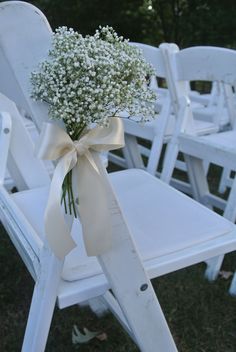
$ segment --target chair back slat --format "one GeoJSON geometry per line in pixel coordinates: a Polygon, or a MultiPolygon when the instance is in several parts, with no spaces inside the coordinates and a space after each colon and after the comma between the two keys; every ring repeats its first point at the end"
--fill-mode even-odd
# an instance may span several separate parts
{"type": "Polygon", "coordinates": [[[18,189],[27,188],[32,188],[44,186],[49,184],[50,178],[46,169],[42,161],[37,158],[34,154],[34,145],[30,136],[26,128],[22,117],[19,113],[14,103],[0,93],[0,110],[5,111],[9,113],[12,119],[12,124],[11,137],[9,149],[8,161],[7,165],[10,172],[18,189]]]}
{"type": "Polygon", "coordinates": [[[156,47],[142,43],[132,42],[130,44],[137,47],[141,50],[144,57],[146,61],[152,65],[155,71],[156,75],[157,76],[161,78],[166,78],[166,69],[162,54],[160,49],[156,47]]]}
{"type": "Polygon", "coordinates": [[[230,85],[234,86],[236,82],[236,51],[231,49],[216,47],[204,46],[197,46],[184,49],[175,54],[176,66],[177,70],[176,75],[177,80],[185,80],[192,81],[196,80],[215,81],[220,81],[230,85]]]}

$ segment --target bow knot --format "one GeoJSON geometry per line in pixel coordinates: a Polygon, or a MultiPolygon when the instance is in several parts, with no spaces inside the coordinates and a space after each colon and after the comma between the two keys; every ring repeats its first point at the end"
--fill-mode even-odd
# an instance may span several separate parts
{"type": "Polygon", "coordinates": [[[87,140],[86,135],[84,136],[79,140],[74,142],[74,143],[77,153],[78,156],[81,156],[87,153],[89,148],[88,143],[87,145],[87,140]]]}

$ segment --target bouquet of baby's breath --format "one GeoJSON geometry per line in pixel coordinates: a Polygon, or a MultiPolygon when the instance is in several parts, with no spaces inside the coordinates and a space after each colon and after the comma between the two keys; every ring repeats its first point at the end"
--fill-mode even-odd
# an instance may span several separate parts
{"type": "MultiPolygon", "coordinates": [[[[49,118],[63,121],[67,131],[73,140],[78,140],[85,129],[89,129],[92,124],[107,125],[110,117],[117,116],[125,111],[129,115],[140,116],[141,122],[154,117],[154,104],[156,97],[153,91],[148,88],[147,78],[154,74],[152,67],[145,62],[139,49],[131,45],[116,33],[112,28],[107,26],[98,29],[93,36],[83,36],[71,28],[63,27],[58,28],[53,35],[52,42],[52,47],[49,53],[48,59],[41,63],[37,72],[33,72],[31,77],[32,87],[32,97],[38,100],[46,101],[49,105],[49,118]]],[[[76,214],[71,186],[71,171],[64,179],[62,200],[68,199],[70,213],[76,214]]]]}

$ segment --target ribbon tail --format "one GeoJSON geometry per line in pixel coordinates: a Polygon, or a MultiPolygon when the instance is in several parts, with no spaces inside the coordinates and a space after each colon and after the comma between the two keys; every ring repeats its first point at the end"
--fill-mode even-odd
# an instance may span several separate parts
{"type": "Polygon", "coordinates": [[[79,211],[83,232],[83,236],[86,250],[88,256],[95,256],[100,255],[108,251],[112,245],[112,227],[109,208],[109,191],[103,179],[98,171],[99,167],[97,164],[96,170],[93,165],[97,161],[93,161],[92,165],[89,158],[85,155],[80,157],[79,161],[77,164],[77,179],[79,202],[79,211]]]}
{"type": "Polygon", "coordinates": [[[63,182],[66,175],[70,170],[73,166],[71,165],[73,156],[69,157],[66,155],[60,159],[55,169],[50,188],[49,197],[45,213],[45,230],[47,239],[49,244],[51,248],[55,254],[59,259],[63,259],[76,245],[70,234],[70,230],[68,226],[65,221],[62,211],[61,206],[61,191],[63,182]]]}

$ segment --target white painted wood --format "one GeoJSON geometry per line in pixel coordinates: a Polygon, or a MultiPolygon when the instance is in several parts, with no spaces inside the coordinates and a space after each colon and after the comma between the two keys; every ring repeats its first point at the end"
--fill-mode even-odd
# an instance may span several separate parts
{"type": "Polygon", "coordinates": [[[12,122],[9,113],[2,111],[0,114],[0,148],[1,152],[0,159],[0,185],[4,184],[4,179],[6,174],[7,166],[7,161],[9,148],[11,133],[12,122]]]}
{"type": "MultiPolygon", "coordinates": [[[[193,80],[202,80],[214,82],[218,82],[222,92],[217,114],[214,118],[214,121],[219,121],[219,115],[222,114],[223,110],[227,110],[228,117],[231,127],[224,131],[203,136],[198,136],[196,130],[191,128],[183,129],[179,129],[177,138],[172,137],[173,141],[185,155],[185,160],[188,160],[189,175],[193,189],[193,194],[197,200],[208,206],[212,200],[216,203],[216,196],[212,197],[209,192],[202,163],[207,161],[222,166],[227,171],[222,175],[228,174],[230,170],[235,170],[236,160],[235,135],[235,116],[236,112],[233,92],[232,87],[235,87],[236,73],[236,51],[229,49],[213,47],[198,47],[188,48],[180,51],[174,50],[168,43],[161,46],[166,59],[167,67],[169,71],[168,79],[169,87],[172,92],[172,99],[180,102],[182,98],[189,96],[184,83],[193,80]]],[[[236,219],[235,203],[236,199],[235,192],[235,187],[233,183],[229,199],[225,207],[223,206],[225,217],[232,221],[236,219]]],[[[213,259],[208,267],[206,274],[211,280],[216,278],[223,257],[213,259]]],[[[176,157],[176,148],[170,151],[164,163],[164,175],[167,171],[170,175],[170,168],[174,169],[174,160],[176,157]],[[172,165],[169,164],[171,159],[172,165]]],[[[186,111],[189,120],[193,127],[192,120],[192,107],[187,113],[187,106],[186,111]]]]}
{"type": "Polygon", "coordinates": [[[22,122],[22,118],[13,103],[7,99],[0,93],[0,99],[1,109],[7,111],[11,114],[12,120],[11,138],[10,163],[8,160],[8,168],[10,172],[15,175],[17,172],[16,183],[18,189],[36,187],[43,186],[49,183],[50,179],[48,173],[45,169],[42,161],[37,158],[34,154],[34,145],[32,141],[28,132],[22,122]],[[32,167],[35,171],[35,174],[29,172],[32,167]],[[12,154],[15,154],[13,159],[12,154]],[[28,157],[24,158],[26,154],[28,157]],[[37,177],[34,177],[36,173],[37,177]],[[24,143],[20,142],[24,141],[24,143]]]}
{"type": "MultiPolygon", "coordinates": [[[[209,199],[208,195],[209,193],[209,189],[207,181],[205,175],[206,175],[204,167],[204,163],[203,160],[195,157],[193,158],[189,155],[185,154],[185,158],[188,170],[188,173],[193,192],[194,199],[195,199],[209,208],[213,210],[211,203],[209,203],[209,199]]],[[[221,266],[223,261],[224,256],[214,257],[207,261],[207,268],[205,272],[205,277],[210,281],[214,281],[217,277],[221,266]]]]}
{"type": "Polygon", "coordinates": [[[194,199],[205,205],[211,209],[212,209],[212,205],[208,202],[208,198],[205,196],[209,194],[209,189],[207,181],[205,175],[206,175],[203,163],[203,160],[195,157],[193,158],[189,155],[185,154],[185,158],[188,170],[188,174],[190,179],[190,182],[192,186],[194,199]]]}
{"type": "Polygon", "coordinates": [[[235,154],[229,142],[229,151],[232,150],[232,153],[228,153],[226,148],[222,145],[222,137],[226,137],[230,141],[236,134],[233,130],[228,132],[223,132],[216,135],[217,139],[219,143],[212,141],[210,136],[206,137],[208,138],[203,137],[199,138],[194,136],[181,134],[179,137],[179,143],[180,149],[186,153],[188,153],[193,156],[208,160],[217,165],[223,166],[227,164],[229,168],[234,169],[235,161],[235,154]],[[205,151],[209,149],[211,153],[205,151]]]}
{"type": "Polygon", "coordinates": [[[30,116],[40,128],[41,124],[47,117],[47,106],[44,104],[40,104],[33,101],[30,96],[31,88],[29,79],[32,71],[36,69],[38,64],[46,57],[51,43],[51,35],[52,31],[46,18],[41,11],[29,3],[18,1],[7,1],[0,4],[1,13],[0,30],[1,35],[0,56],[1,75],[0,86],[0,91],[14,101],[18,107],[24,110],[28,116],[30,116]],[[34,27],[34,30],[29,30],[34,27]]]}
{"type": "MultiPolygon", "coordinates": [[[[109,309],[108,305],[103,298],[104,297],[97,297],[87,301],[91,309],[96,315],[97,317],[101,318],[106,315],[109,311],[109,309]]],[[[111,291],[107,291],[107,293],[109,292],[111,291]]]]}
{"type": "Polygon", "coordinates": [[[230,178],[230,174],[231,170],[227,168],[224,168],[222,174],[221,181],[220,179],[219,191],[220,193],[224,193],[226,190],[227,186],[232,186],[232,179],[230,178]]]}
{"type": "Polygon", "coordinates": [[[136,137],[134,135],[130,135],[126,133],[125,136],[125,146],[123,149],[123,153],[124,153],[128,168],[136,167],[139,168],[144,169],[144,165],[140,154],[138,149],[138,145],[136,137]]]}
{"type": "MultiPolygon", "coordinates": [[[[202,215],[206,212],[205,220],[209,221],[209,215],[208,210],[202,207],[193,201],[186,197],[171,189],[171,188],[152,177],[143,173],[138,176],[140,172],[138,170],[130,174],[129,181],[126,187],[123,191],[123,195],[124,199],[121,207],[127,207],[128,199],[132,200],[136,206],[140,207],[137,202],[138,198],[141,205],[145,200],[144,195],[149,195],[147,199],[147,203],[144,203],[144,209],[142,210],[142,214],[144,210],[148,213],[152,209],[155,213],[159,214],[161,219],[163,219],[164,223],[168,222],[169,217],[161,215],[161,211],[164,205],[163,201],[166,200],[166,209],[169,209],[169,201],[174,206],[175,210],[173,214],[176,213],[176,208],[174,205],[174,200],[177,196],[178,202],[182,200],[186,203],[188,211],[191,209],[190,206],[194,207],[195,211],[190,213],[194,218],[197,210],[203,212],[202,215]],[[131,189],[135,184],[135,193],[130,194],[126,191],[131,189]],[[154,205],[157,201],[159,197],[159,208],[155,210],[154,205]],[[149,190],[145,188],[151,186],[151,182],[153,185],[153,189],[148,191],[149,190]],[[160,189],[156,189],[156,196],[154,191],[157,184],[159,184],[160,189]],[[137,183],[139,178],[143,185],[141,188],[141,184],[137,183]],[[142,190],[143,194],[139,194],[138,190],[142,190]],[[148,202],[150,207],[149,211],[147,208],[148,202]],[[165,192],[162,196],[161,190],[165,192]],[[133,198],[135,194],[137,198],[133,198]],[[152,195],[153,199],[149,197],[152,195]],[[136,173],[138,175],[135,177],[136,173]]],[[[127,244],[128,238],[123,242],[119,237],[120,236],[115,236],[119,250],[122,254],[121,255],[123,259],[122,262],[124,266],[123,271],[119,259],[120,257],[116,251],[112,254],[107,254],[104,258],[100,258],[100,262],[105,261],[105,266],[104,270],[106,273],[107,278],[110,284],[117,296],[118,300],[122,307],[122,309],[125,313],[125,317],[129,322],[131,321],[130,325],[134,324],[132,330],[136,336],[139,333],[136,331],[143,329],[143,322],[138,322],[137,311],[143,310],[141,308],[137,309],[132,308],[135,303],[132,294],[132,289],[130,292],[128,289],[128,295],[126,299],[124,296],[123,290],[125,286],[124,283],[119,285],[117,290],[116,284],[116,280],[113,282],[114,278],[121,280],[122,283],[124,279],[129,281],[127,276],[122,273],[127,272],[127,261],[131,259],[131,263],[128,267],[136,271],[136,265],[132,264],[136,262],[137,259],[136,250],[131,252],[134,254],[129,258],[130,249],[127,244]],[[128,260],[124,260],[124,255],[123,251],[127,251],[127,259],[128,260]],[[127,305],[133,309],[127,311],[127,305]],[[125,241],[125,246],[123,249],[123,244],[125,241]],[[117,260],[119,261],[119,265],[117,264],[117,260]],[[131,305],[130,300],[133,302],[131,305]],[[117,273],[117,269],[120,269],[117,273]],[[129,302],[128,304],[126,300],[129,302]]],[[[179,255],[180,251],[176,247],[176,254],[178,255],[173,255],[173,249],[169,248],[172,258],[168,259],[164,265],[163,259],[168,257],[168,255],[163,257],[163,255],[160,256],[160,260],[162,261],[162,266],[161,264],[157,265],[157,263],[154,265],[156,259],[152,255],[150,261],[150,271],[149,275],[155,275],[159,269],[159,273],[163,273],[167,270],[175,270],[182,266],[190,265],[192,261],[197,262],[199,255],[199,250],[195,252],[191,252],[187,245],[188,249],[185,256],[179,255]]],[[[45,299],[41,298],[40,301],[42,304],[41,308],[39,308],[41,312],[48,311],[45,317],[38,321],[36,318],[36,314],[31,313],[29,324],[30,328],[33,325],[39,326],[39,328],[35,330],[36,334],[33,341],[37,341],[37,335],[41,342],[40,344],[32,341],[29,337],[32,334],[26,331],[26,338],[25,347],[27,344],[34,343],[39,346],[43,346],[47,333],[47,327],[50,323],[51,315],[52,314],[43,303],[45,299]],[[45,328],[41,330],[40,325],[45,318],[45,328]],[[35,323],[30,323],[32,321],[35,323]]],[[[231,229],[233,229],[231,224],[228,224],[226,220],[224,221],[218,216],[212,213],[214,220],[212,218],[212,225],[217,226],[223,226],[222,231],[226,227],[233,238],[229,237],[230,241],[226,240],[222,238],[216,246],[213,246],[213,243],[206,245],[206,249],[203,248],[201,252],[200,258],[205,258],[205,256],[211,255],[218,254],[218,252],[229,247],[229,242],[231,247],[234,239],[234,232],[232,233],[231,229]]],[[[141,271],[140,275],[134,273],[131,277],[134,277],[133,283],[136,287],[135,293],[136,291],[137,293],[143,283],[149,282],[147,276],[142,277],[144,274],[143,269],[140,269],[141,271]],[[137,285],[135,282],[137,278],[137,285]]],[[[157,304],[157,309],[154,309],[154,313],[152,313],[152,319],[158,319],[159,325],[161,322],[163,323],[162,328],[165,329],[165,324],[163,321],[163,316],[157,304]],[[155,311],[158,316],[155,317],[155,311]]],[[[74,294],[76,296],[73,296],[73,289],[69,289],[67,296],[67,301],[70,296],[70,304],[71,302],[72,297],[76,297],[76,303],[78,303],[78,296],[83,301],[84,299],[90,297],[88,296],[78,295],[78,287],[74,294]]],[[[117,180],[119,187],[124,187],[124,182],[127,172],[123,173],[113,174],[113,175],[117,180]]],[[[38,290],[36,286],[33,301],[34,302],[31,311],[37,310],[38,304],[38,292],[41,292],[43,290],[38,290]]],[[[90,296],[91,297],[98,295],[102,287],[105,288],[100,279],[99,280],[102,285],[100,289],[98,286],[91,287],[90,296]]],[[[149,301],[150,294],[153,295],[153,291],[148,291],[146,297],[145,292],[141,292],[141,301],[148,299],[149,301]]],[[[45,286],[46,291],[52,292],[52,300],[51,307],[54,306],[53,289],[49,287],[54,284],[50,282],[49,286],[45,286]]],[[[25,192],[20,192],[18,196],[17,194],[14,196],[16,201],[19,202],[20,196],[25,197],[30,191],[25,192]]],[[[84,284],[81,280],[76,285],[81,289],[86,291],[83,292],[88,292],[86,288],[83,288],[84,284]]],[[[196,227],[188,215],[189,221],[189,226],[195,231],[196,227]]],[[[186,207],[183,203],[178,209],[186,213],[186,207]]],[[[186,229],[186,239],[192,240],[189,232],[190,231],[186,229]]],[[[162,228],[160,218],[157,221],[157,228],[162,228]]],[[[130,216],[133,214],[134,205],[132,206],[129,212],[130,216]]],[[[22,203],[18,203],[20,207],[19,208],[22,212],[24,208],[22,203]]],[[[145,227],[145,243],[147,240],[147,227],[145,227]]],[[[155,227],[150,222],[148,231],[155,227]]],[[[28,210],[32,211],[32,215],[34,215],[35,211],[31,206],[28,210]]],[[[204,225],[204,222],[203,224],[208,232],[209,230],[209,224],[204,225]]],[[[157,243],[156,248],[160,251],[161,245],[157,243]]],[[[177,213],[176,220],[180,220],[181,225],[181,218],[177,213]]],[[[58,294],[61,298],[63,295],[59,288],[58,294]]],[[[176,244],[180,245],[181,241],[176,238],[176,244]]],[[[141,220],[141,216],[137,214],[137,218],[135,217],[136,221],[140,218],[141,220]]],[[[150,320],[149,311],[146,311],[147,317],[150,320]]],[[[167,341],[169,340],[168,333],[168,329],[164,331],[166,331],[167,335],[167,341]]],[[[37,208],[37,202],[32,202],[32,201],[28,204],[36,204],[37,208]]],[[[35,198],[39,200],[39,204],[41,204],[41,201],[39,197],[35,198]]],[[[141,317],[146,316],[142,311],[141,317]]],[[[41,271],[39,272],[38,281],[40,278],[41,271]]],[[[146,346],[140,349],[145,351],[146,346]]],[[[199,236],[196,230],[197,237],[199,241],[199,236]]],[[[137,229],[141,227],[137,223],[137,229]]],[[[176,228],[178,224],[174,224],[174,228],[176,228]]],[[[93,280],[95,276],[91,276],[91,280],[93,280]]],[[[136,298],[140,306],[140,300],[136,298]]],[[[124,212],[128,215],[126,208],[124,212]]],[[[213,232],[213,234],[217,235],[217,232],[213,232]]],[[[152,350],[153,346],[150,346],[150,350],[152,350]]],[[[183,232],[181,229],[180,231],[181,235],[183,232]]],[[[172,237],[173,239],[173,234],[169,233],[172,237]]],[[[141,339],[142,334],[141,336],[139,332],[140,337],[138,338],[141,339]]],[[[123,232],[128,236],[127,232],[123,232]]],[[[64,287],[64,295],[66,291],[64,287]]],[[[152,250],[154,245],[151,245],[152,250]]],[[[167,230],[162,229],[163,232],[167,230]]],[[[169,244],[172,242],[168,240],[169,244]]],[[[163,249],[167,247],[164,245],[163,249]]],[[[74,286],[72,281],[71,285],[74,286]]],[[[172,346],[171,338],[170,343],[172,346]]],[[[198,224],[199,222],[199,216],[198,218],[198,224]]],[[[205,240],[203,244],[206,244],[205,240]]],[[[70,286],[69,282],[67,286],[70,286]]],[[[19,214],[21,212],[18,210],[19,214]]],[[[151,217],[154,219],[156,217],[151,217]]],[[[24,214],[27,216],[27,213],[24,214]]],[[[186,244],[183,246],[186,247],[186,244]]],[[[148,287],[151,289],[151,286],[148,287]]],[[[69,301],[66,303],[69,304],[69,301]]],[[[147,223],[148,225],[149,219],[147,223]]],[[[87,280],[85,277],[85,281],[87,280]]],[[[38,283],[40,285],[39,280],[38,283]]],[[[56,268],[55,271],[56,274],[56,268]]]]}
{"type": "Polygon", "coordinates": [[[29,222],[25,218],[16,205],[4,187],[1,186],[0,191],[0,219],[4,226],[8,231],[11,239],[19,253],[25,263],[33,278],[36,278],[39,270],[39,254],[43,244],[41,239],[37,235],[29,222]]]}
{"type": "MultiPolygon", "coordinates": [[[[156,91],[158,96],[157,101],[157,109],[158,113],[155,120],[144,124],[138,124],[138,120],[134,116],[130,120],[125,119],[125,130],[127,134],[127,141],[133,136],[145,139],[151,143],[151,147],[149,151],[146,147],[144,154],[142,154],[143,148],[139,149],[130,147],[127,142],[127,148],[131,150],[125,154],[126,163],[122,163],[122,159],[111,156],[111,160],[123,167],[143,167],[141,158],[141,155],[147,156],[147,165],[146,170],[156,176],[157,168],[159,163],[163,145],[169,142],[171,137],[175,132],[178,123],[175,114],[178,114],[177,98],[173,94],[171,102],[168,89],[159,88],[156,79],[151,81],[151,87],[156,91]],[[137,161],[132,163],[131,159],[137,161]]],[[[145,59],[152,64],[159,78],[166,79],[168,75],[168,70],[166,66],[165,57],[160,49],[149,45],[138,43],[131,43],[131,45],[137,46],[142,52],[145,59]]],[[[197,132],[200,135],[218,131],[219,127],[211,122],[207,122],[200,118],[203,114],[198,107],[203,107],[203,103],[209,102],[209,98],[199,96],[199,94],[191,94],[191,97],[195,97],[199,102],[196,109],[198,112],[198,120],[194,121],[197,132]]],[[[173,184],[177,187],[181,187],[180,183],[173,178],[173,184]]],[[[191,91],[188,81],[184,86],[187,92],[191,91]]],[[[180,168],[182,171],[182,163],[180,164],[174,161],[176,169],[180,168]]],[[[178,51],[178,46],[171,44],[172,49],[178,51]]],[[[169,173],[163,176],[163,180],[170,178],[169,173]]],[[[172,94],[172,89],[169,93],[172,94]]],[[[190,188],[188,186],[190,194],[190,188]]]]}
{"type": "MultiPolygon", "coordinates": [[[[128,322],[130,328],[141,351],[153,352],[157,345],[159,350],[177,351],[172,337],[151,283],[145,271],[137,248],[132,240],[131,232],[126,223],[125,219],[110,183],[107,177],[106,169],[100,163],[100,171],[110,189],[110,204],[111,210],[110,214],[113,228],[112,248],[103,255],[98,256],[98,260],[107,278],[123,312],[128,322]],[[146,330],[145,334],[142,333],[146,330]]],[[[99,164],[99,156],[94,153],[94,157],[99,164]]]]}
{"type": "MultiPolygon", "coordinates": [[[[179,149],[179,140],[178,138],[180,131],[184,131],[187,127],[186,128],[186,123],[189,123],[188,116],[189,118],[189,110],[190,102],[186,99],[182,99],[179,103],[179,109],[176,124],[175,129],[171,138],[167,146],[167,149],[165,155],[163,169],[161,175],[161,179],[165,182],[170,183],[171,177],[172,176],[178,155],[179,149]]],[[[192,126],[191,129],[192,131],[192,126]]]]}
{"type": "Polygon", "coordinates": [[[220,270],[223,262],[224,256],[225,255],[219,255],[221,256],[214,257],[207,261],[207,267],[205,272],[205,276],[209,281],[213,281],[217,279],[220,270]]]}
{"type": "Polygon", "coordinates": [[[31,303],[29,315],[25,332],[24,340],[22,348],[22,352],[27,352],[31,351],[38,352],[43,352],[45,349],[49,330],[56,301],[58,288],[63,262],[58,260],[45,245],[40,256],[40,261],[41,263],[39,275],[35,284],[34,291],[31,303]]]}
{"type": "Polygon", "coordinates": [[[133,340],[135,340],[135,336],[131,333],[133,332],[131,331],[127,321],[118,303],[111,291],[107,291],[102,297],[104,301],[109,308],[116,317],[120,322],[129,335],[131,336],[133,340]]]}
{"type": "Polygon", "coordinates": [[[229,289],[229,293],[233,296],[236,296],[236,274],[235,272],[229,289]]]}

